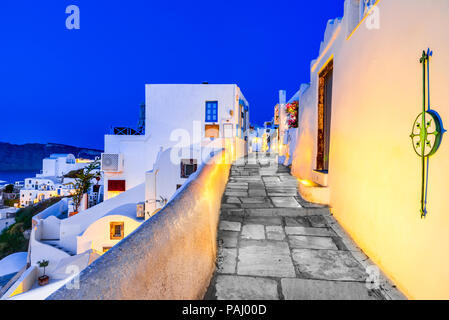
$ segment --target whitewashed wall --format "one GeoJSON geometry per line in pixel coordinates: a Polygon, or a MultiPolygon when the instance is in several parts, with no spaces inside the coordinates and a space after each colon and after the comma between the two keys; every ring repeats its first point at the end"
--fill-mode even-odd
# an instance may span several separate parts
{"type": "Polygon", "coordinates": [[[295,175],[303,179],[312,179],[316,156],[317,108],[317,72],[334,54],[333,92],[330,157],[328,180],[332,213],[368,256],[394,281],[407,297],[415,299],[447,299],[449,291],[449,258],[444,253],[449,251],[448,230],[449,224],[447,192],[449,177],[449,144],[445,135],[437,153],[430,158],[428,201],[428,216],[422,220],[420,214],[421,169],[420,159],[415,153],[409,136],[414,121],[422,109],[422,66],[419,61],[422,51],[431,48],[434,52],[430,65],[430,84],[432,108],[439,113],[446,128],[449,120],[449,90],[449,2],[445,0],[381,0],[376,8],[380,28],[371,28],[371,19],[364,20],[353,33],[355,13],[349,11],[355,2],[347,0],[345,4],[345,17],[341,25],[329,26],[318,59],[312,63],[311,83],[300,99],[300,129],[293,167],[295,175]]]}
{"type": "MultiPolygon", "coordinates": [[[[215,268],[217,245],[216,241],[221,200],[228,179],[230,164],[213,163],[201,167],[190,182],[167,206],[141,225],[135,232],[110,250],[80,274],[80,290],[68,290],[64,288],[53,294],[49,299],[97,299],[101,300],[114,299],[201,299],[205,293],[215,268]]],[[[223,157],[222,153],[216,157],[223,157]]]]}

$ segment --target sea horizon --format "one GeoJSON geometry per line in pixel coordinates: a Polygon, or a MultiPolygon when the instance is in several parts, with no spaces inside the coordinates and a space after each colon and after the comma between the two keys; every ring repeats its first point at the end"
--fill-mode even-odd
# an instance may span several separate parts
{"type": "Polygon", "coordinates": [[[9,184],[13,184],[17,181],[23,181],[27,178],[35,177],[36,174],[40,172],[40,170],[31,171],[29,170],[15,170],[11,171],[0,171],[0,184],[4,184],[8,183],[9,184]]]}

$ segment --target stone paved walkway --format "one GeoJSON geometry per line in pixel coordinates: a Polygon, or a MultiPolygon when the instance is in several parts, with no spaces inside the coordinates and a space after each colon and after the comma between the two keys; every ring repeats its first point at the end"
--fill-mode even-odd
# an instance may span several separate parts
{"type": "Polygon", "coordinates": [[[402,297],[386,280],[379,289],[368,290],[366,283],[367,269],[371,264],[369,260],[363,253],[345,234],[330,214],[327,207],[306,203],[297,192],[297,179],[290,174],[288,168],[277,165],[275,157],[263,154],[251,154],[249,157],[232,166],[231,173],[222,202],[218,239],[218,247],[217,268],[205,298],[209,299],[256,300],[271,299],[393,299],[402,297]]]}

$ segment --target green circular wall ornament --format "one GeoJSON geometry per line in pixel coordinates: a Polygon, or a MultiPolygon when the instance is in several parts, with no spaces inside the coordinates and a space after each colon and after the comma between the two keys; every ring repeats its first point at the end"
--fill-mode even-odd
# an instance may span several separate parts
{"type": "Polygon", "coordinates": [[[421,209],[420,207],[421,218],[426,217],[427,213],[428,177],[429,163],[429,157],[436,153],[441,143],[443,134],[447,130],[444,130],[441,118],[438,113],[430,108],[431,104],[430,99],[430,58],[434,53],[428,48],[427,51],[423,51],[419,61],[422,64],[423,96],[422,112],[417,117],[414,122],[410,136],[415,153],[420,157],[421,167],[421,209]]]}
{"type": "Polygon", "coordinates": [[[442,122],[440,118],[436,112],[432,110],[429,110],[424,113],[424,118],[422,113],[418,115],[413,125],[412,132],[410,136],[412,140],[412,144],[415,151],[418,156],[423,157],[428,157],[433,155],[438,149],[441,143],[442,138],[443,128],[442,122]]]}

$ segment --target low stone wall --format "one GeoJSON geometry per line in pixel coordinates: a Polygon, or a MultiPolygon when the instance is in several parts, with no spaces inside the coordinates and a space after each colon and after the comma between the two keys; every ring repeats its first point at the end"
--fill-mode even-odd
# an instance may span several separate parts
{"type": "Polygon", "coordinates": [[[221,199],[229,176],[230,164],[225,164],[221,161],[226,154],[222,151],[213,157],[213,161],[200,167],[195,176],[165,207],[91,265],[80,273],[80,289],[61,288],[47,299],[53,300],[82,299],[200,299],[204,296],[214,271],[217,248],[216,239],[221,199]]]}

